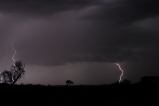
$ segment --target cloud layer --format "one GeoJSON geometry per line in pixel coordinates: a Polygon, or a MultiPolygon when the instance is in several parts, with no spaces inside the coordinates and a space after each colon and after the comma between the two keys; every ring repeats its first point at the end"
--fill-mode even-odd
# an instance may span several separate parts
{"type": "Polygon", "coordinates": [[[4,53],[0,56],[2,57],[9,54],[5,54],[10,50],[10,46],[14,41],[18,52],[17,59],[20,59],[24,61],[28,64],[34,65],[49,66],[63,65],[67,63],[94,62],[104,62],[108,63],[121,62],[131,64],[132,62],[132,66],[131,70],[136,70],[137,66],[142,68],[143,72],[149,72],[147,67],[156,67],[159,57],[159,51],[158,47],[159,43],[158,28],[159,24],[158,22],[159,6],[158,8],[159,1],[155,0],[86,0],[24,0],[0,0],[0,23],[1,21],[0,30],[0,43],[4,53]],[[149,64],[146,68],[145,64],[149,64]],[[8,47],[8,50],[3,49],[8,47]]]}
{"type": "MultiPolygon", "coordinates": [[[[130,61],[142,57],[141,53],[144,52],[154,51],[157,49],[158,41],[158,35],[151,30],[144,29],[145,25],[141,28],[140,23],[145,20],[158,16],[159,10],[157,4],[159,3],[156,1],[142,0],[118,0],[111,2],[107,0],[79,0],[75,1],[71,0],[66,1],[64,0],[53,0],[55,1],[48,0],[46,1],[42,0],[38,1],[32,0],[23,1],[17,0],[19,1],[6,0],[8,1],[0,1],[2,6],[0,7],[1,14],[8,18],[1,19],[11,24],[6,27],[5,30],[11,32],[8,36],[12,36],[12,40],[16,40],[17,46],[21,56],[20,58],[23,58],[30,63],[41,64],[61,64],[69,62],[92,61],[106,61],[110,62],[121,61],[130,61]]],[[[2,39],[5,39],[2,33],[1,35],[2,39]]]]}

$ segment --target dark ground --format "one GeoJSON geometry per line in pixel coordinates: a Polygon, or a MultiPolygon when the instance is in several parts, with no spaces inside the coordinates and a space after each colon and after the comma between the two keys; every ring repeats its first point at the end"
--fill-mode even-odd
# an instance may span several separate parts
{"type": "Polygon", "coordinates": [[[101,106],[113,106],[111,105],[120,106],[118,105],[127,106],[140,106],[145,105],[150,106],[159,104],[159,77],[145,77],[138,83],[134,84],[130,84],[130,83],[126,81],[120,84],[116,83],[109,85],[89,86],[50,86],[30,85],[11,85],[1,84],[0,87],[1,92],[0,93],[0,103],[9,104],[17,104],[21,105],[28,104],[44,105],[44,106],[52,104],[60,105],[65,106],[63,105],[84,106],[90,106],[94,105],[101,106]]]}

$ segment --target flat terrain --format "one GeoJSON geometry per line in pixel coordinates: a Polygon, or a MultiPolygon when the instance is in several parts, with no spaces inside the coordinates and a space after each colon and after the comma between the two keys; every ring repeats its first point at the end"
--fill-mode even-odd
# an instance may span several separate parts
{"type": "Polygon", "coordinates": [[[110,105],[134,106],[139,105],[137,106],[146,105],[151,105],[156,103],[159,104],[159,84],[155,82],[156,83],[150,82],[138,82],[140,83],[132,84],[125,83],[119,84],[117,83],[109,85],[89,86],[60,86],[50,86],[30,85],[11,85],[1,84],[0,87],[0,102],[6,104],[36,104],[47,105],[51,104],[66,105],[75,105],[73,106],[87,104],[87,106],[90,105],[102,105],[112,106],[110,105]]]}

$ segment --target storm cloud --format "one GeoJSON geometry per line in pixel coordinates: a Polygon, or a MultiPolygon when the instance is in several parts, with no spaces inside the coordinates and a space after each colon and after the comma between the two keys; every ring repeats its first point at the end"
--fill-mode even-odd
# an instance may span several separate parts
{"type": "Polygon", "coordinates": [[[147,67],[153,67],[157,66],[159,57],[159,51],[158,47],[159,43],[158,29],[159,21],[158,14],[159,16],[159,6],[158,8],[159,1],[155,0],[87,0],[19,0],[0,0],[0,12],[1,16],[0,20],[3,24],[0,25],[0,29],[2,29],[0,37],[1,41],[1,50],[8,46],[10,50],[10,45],[6,44],[15,42],[15,46],[18,52],[16,58],[24,61],[28,64],[32,65],[36,65],[49,67],[51,66],[80,63],[84,62],[109,63],[119,62],[127,64],[131,64],[130,73],[135,73],[131,70],[139,70],[137,73],[145,73],[149,72],[147,67]],[[146,68],[145,64],[149,64],[146,68]],[[145,70],[147,71],[141,71],[139,69],[145,70]]]}
{"type": "MultiPolygon", "coordinates": [[[[129,0],[118,1],[120,0],[112,2],[96,1],[75,1],[77,2],[70,1],[66,3],[64,2],[57,2],[57,5],[70,4],[72,8],[66,11],[64,10],[51,16],[40,19],[34,18],[30,21],[25,22],[29,25],[25,28],[30,27],[31,31],[23,32],[28,36],[27,32],[31,32],[32,36],[32,40],[28,37],[28,41],[25,39],[28,43],[24,44],[26,47],[20,47],[24,49],[30,49],[32,50],[27,50],[23,53],[21,58],[26,57],[28,61],[36,64],[37,59],[37,64],[42,62],[42,64],[63,64],[69,62],[73,62],[96,61],[100,62],[101,61],[113,62],[122,61],[130,61],[137,60],[141,58],[146,58],[140,53],[144,52],[145,53],[154,50],[158,51],[156,46],[158,45],[158,38],[157,34],[150,30],[145,29],[139,26],[141,22],[147,19],[152,18],[158,15],[158,11],[157,2],[153,1],[147,1],[143,0],[139,1],[135,0],[129,0]],[[81,6],[80,10],[76,10],[76,5],[81,6]],[[30,55],[28,55],[26,51],[30,51],[30,55]],[[34,60],[31,59],[35,56],[34,60]]],[[[23,44],[19,44],[19,46],[22,46],[23,44]]]]}

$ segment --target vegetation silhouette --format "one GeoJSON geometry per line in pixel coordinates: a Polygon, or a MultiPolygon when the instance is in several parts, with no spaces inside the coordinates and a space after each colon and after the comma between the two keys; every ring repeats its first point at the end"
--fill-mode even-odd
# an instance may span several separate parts
{"type": "Polygon", "coordinates": [[[66,83],[67,86],[71,86],[75,83],[73,81],[69,80],[67,80],[66,83]]]}
{"type": "Polygon", "coordinates": [[[25,72],[24,67],[25,69],[25,65],[20,61],[16,61],[14,65],[12,65],[10,71],[6,70],[0,73],[0,97],[1,103],[10,104],[16,103],[21,104],[26,103],[26,99],[27,100],[27,104],[53,104],[57,103],[59,105],[60,103],[64,103],[69,105],[73,104],[86,104],[88,105],[97,104],[97,106],[100,104],[109,105],[109,106],[114,105],[130,106],[139,105],[150,105],[157,104],[159,105],[158,99],[159,91],[159,76],[148,76],[142,77],[140,81],[136,83],[130,83],[132,82],[126,79],[125,79],[121,82],[120,83],[117,81],[111,84],[99,85],[74,85],[74,82],[70,80],[66,80],[66,85],[55,86],[33,85],[17,85],[16,82],[23,76],[25,72]],[[18,99],[18,102],[14,102],[18,99]],[[21,97],[23,98],[18,98],[21,97]],[[72,102],[67,102],[70,101],[72,102]]]}
{"type": "MultiPolygon", "coordinates": [[[[76,85],[67,87],[66,85],[54,86],[34,85],[14,85],[6,83],[4,84],[0,84],[0,91],[4,91],[0,93],[0,98],[1,102],[8,103],[16,103],[18,97],[18,103],[23,104],[23,103],[32,104],[45,104],[43,105],[50,104],[55,104],[55,103],[59,105],[64,103],[66,105],[68,102],[68,105],[75,104],[89,104],[87,105],[97,104],[97,106],[101,104],[105,106],[106,105],[112,106],[117,105],[128,106],[141,105],[139,106],[148,105],[159,104],[158,102],[159,88],[159,77],[143,77],[140,81],[136,83],[132,83],[128,80],[127,79],[123,80],[120,84],[117,80],[116,82],[112,84],[98,85],[76,85]],[[9,99],[8,97],[9,94],[9,99]]],[[[70,84],[70,80],[67,80],[68,84],[70,84]]]]}
{"type": "Polygon", "coordinates": [[[21,77],[22,79],[22,75],[23,76],[25,72],[24,68],[25,68],[24,64],[20,61],[16,61],[11,67],[10,71],[8,71],[6,70],[0,73],[0,83],[11,84],[15,84],[21,77]]]}

